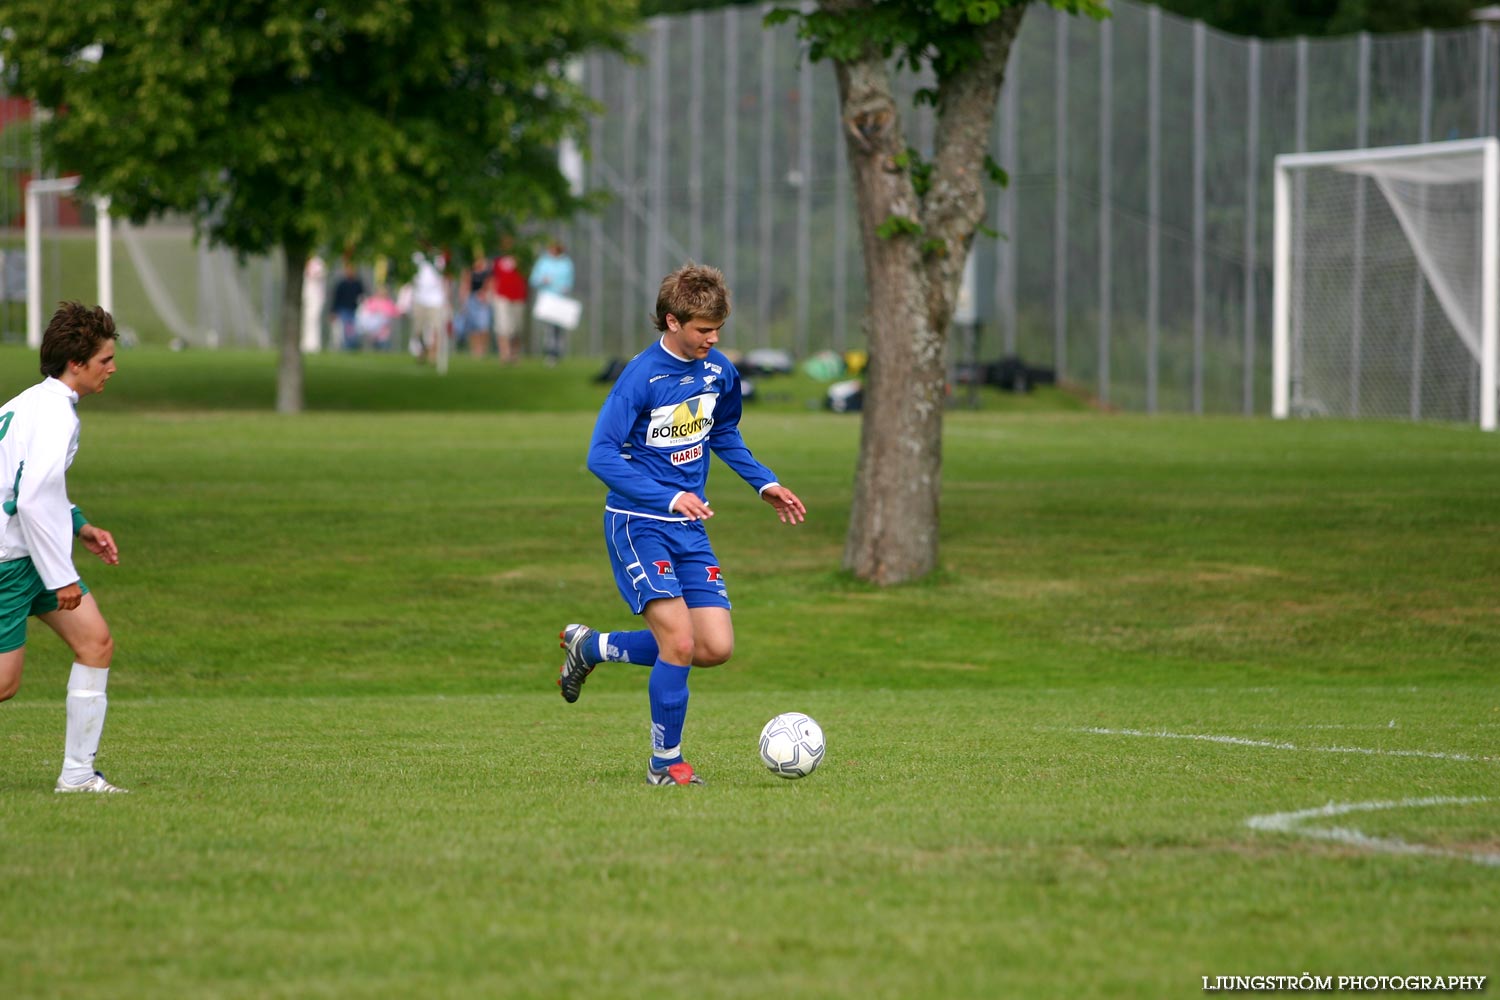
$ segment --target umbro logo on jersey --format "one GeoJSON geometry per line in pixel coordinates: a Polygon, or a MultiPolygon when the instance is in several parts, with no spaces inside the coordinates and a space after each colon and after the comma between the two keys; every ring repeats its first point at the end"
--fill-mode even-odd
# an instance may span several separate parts
{"type": "Polygon", "coordinates": [[[664,373],[653,376],[648,380],[648,384],[659,380],[664,378],[669,377],[669,373],[664,373]]]}
{"type": "Polygon", "coordinates": [[[695,377],[690,375],[681,377],[679,384],[689,384],[695,381],[695,377]]]}

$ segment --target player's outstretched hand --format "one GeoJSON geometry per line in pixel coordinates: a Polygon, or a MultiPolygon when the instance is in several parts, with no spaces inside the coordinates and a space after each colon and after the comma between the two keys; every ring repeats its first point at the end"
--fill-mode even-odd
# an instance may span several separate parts
{"type": "Polygon", "coordinates": [[[760,496],[774,507],[780,522],[794,525],[805,520],[806,508],[802,501],[791,491],[785,487],[778,484],[766,488],[760,496]]]}
{"type": "Polygon", "coordinates": [[[110,532],[96,527],[90,524],[84,524],[80,530],[79,538],[87,549],[106,563],[112,565],[118,564],[118,552],[117,547],[110,532]]]}

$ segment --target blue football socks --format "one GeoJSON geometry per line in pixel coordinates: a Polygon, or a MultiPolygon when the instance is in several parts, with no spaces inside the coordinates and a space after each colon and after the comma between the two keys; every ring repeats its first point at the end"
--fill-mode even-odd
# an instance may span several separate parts
{"type": "Polygon", "coordinates": [[[592,663],[607,661],[614,662],[627,662],[639,665],[654,666],[657,661],[659,648],[654,636],[648,628],[634,631],[600,632],[584,646],[585,657],[592,663]]]}
{"type": "Polygon", "coordinates": [[[689,697],[688,680],[690,667],[670,663],[657,658],[649,677],[648,688],[652,726],[653,768],[660,770],[680,760],[680,746],[689,697]]]}

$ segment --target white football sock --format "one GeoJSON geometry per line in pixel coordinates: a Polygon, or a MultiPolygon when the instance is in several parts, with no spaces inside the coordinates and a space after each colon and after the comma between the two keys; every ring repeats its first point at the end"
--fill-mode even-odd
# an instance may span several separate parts
{"type": "Polygon", "coordinates": [[[94,775],[94,761],[100,741],[107,707],[106,688],[109,668],[97,668],[74,662],[70,673],[66,703],[65,757],[61,777],[67,784],[80,784],[94,775]]]}

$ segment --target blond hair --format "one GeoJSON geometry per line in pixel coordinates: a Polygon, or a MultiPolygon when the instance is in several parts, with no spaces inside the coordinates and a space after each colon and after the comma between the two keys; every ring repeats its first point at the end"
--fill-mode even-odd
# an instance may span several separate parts
{"type": "Polygon", "coordinates": [[[659,291],[653,320],[657,331],[667,331],[666,317],[670,314],[682,325],[696,318],[722,323],[730,313],[730,294],[722,272],[717,268],[688,261],[663,279],[659,291]]]}

